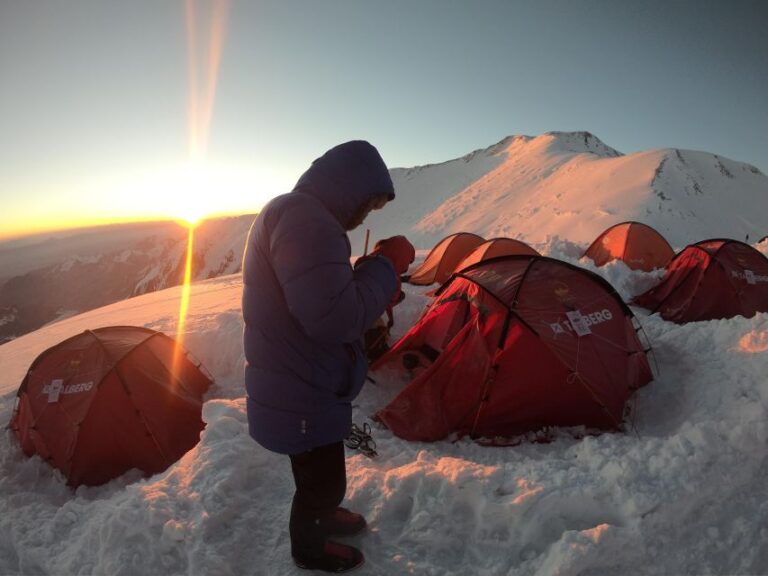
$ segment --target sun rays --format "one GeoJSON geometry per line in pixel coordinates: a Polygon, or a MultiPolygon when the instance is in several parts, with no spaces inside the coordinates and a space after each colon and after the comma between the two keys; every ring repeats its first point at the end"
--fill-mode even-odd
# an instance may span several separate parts
{"type": "Polygon", "coordinates": [[[188,223],[188,236],[183,280],[178,317],[176,339],[179,346],[173,364],[175,374],[183,344],[190,296],[193,267],[194,225],[205,216],[209,200],[215,192],[210,179],[206,177],[205,161],[214,106],[218,78],[224,43],[229,10],[229,0],[213,0],[202,5],[209,7],[207,34],[201,34],[201,21],[197,11],[198,3],[194,0],[185,0],[188,84],[188,112],[187,116],[189,169],[184,172],[182,181],[187,189],[183,193],[183,204],[174,212],[188,223]]]}

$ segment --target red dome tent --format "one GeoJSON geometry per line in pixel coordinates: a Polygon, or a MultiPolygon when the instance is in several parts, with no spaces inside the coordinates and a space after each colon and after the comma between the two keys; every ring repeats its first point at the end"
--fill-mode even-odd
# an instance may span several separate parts
{"type": "Polygon", "coordinates": [[[658,285],[635,298],[633,303],[659,313],[664,319],[679,323],[733,317],[739,315],[750,318],[757,312],[768,312],[768,259],[756,249],[740,241],[725,239],[711,239],[688,246],[677,255],[668,266],[666,274],[658,285]]]}
{"type": "Polygon", "coordinates": [[[72,486],[102,484],[133,468],[138,468],[149,474],[163,471],[198,443],[204,424],[201,417],[202,398],[212,381],[183,351],[174,340],[161,333],[141,327],[119,326],[89,330],[63,341],[40,354],[32,364],[18,391],[17,404],[10,424],[27,456],[38,454],[65,475],[72,486]]]}
{"type": "Polygon", "coordinates": [[[447,280],[461,261],[478,246],[486,241],[476,234],[460,232],[449,236],[440,241],[430,252],[425,260],[416,271],[411,274],[407,281],[414,285],[428,285],[436,282],[441,283],[447,280]]]}
{"type": "Polygon", "coordinates": [[[629,221],[612,226],[599,235],[586,251],[583,256],[591,258],[597,266],[602,266],[611,261],[618,259],[626,263],[629,268],[636,270],[650,271],[657,268],[664,268],[674,256],[674,251],[664,237],[650,226],[637,222],[629,221]]]}
{"type": "Polygon", "coordinates": [[[460,271],[476,263],[496,257],[510,255],[527,255],[536,256],[540,255],[537,251],[524,242],[515,239],[499,237],[491,239],[479,245],[456,266],[455,271],[460,271]]]}
{"type": "Polygon", "coordinates": [[[425,367],[377,417],[398,436],[409,440],[436,441],[452,433],[488,438],[508,437],[550,426],[584,426],[601,429],[619,429],[627,400],[634,390],[650,381],[651,372],[629,308],[606,281],[594,273],[554,259],[529,256],[506,256],[481,262],[457,274],[440,289],[435,300],[419,322],[374,365],[374,369],[402,360],[407,367],[425,367]]]}

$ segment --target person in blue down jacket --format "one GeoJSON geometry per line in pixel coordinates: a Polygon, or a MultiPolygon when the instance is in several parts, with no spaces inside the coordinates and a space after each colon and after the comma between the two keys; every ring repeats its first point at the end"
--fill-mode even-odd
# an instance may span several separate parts
{"type": "Polygon", "coordinates": [[[358,549],[329,540],[327,536],[356,534],[367,526],[364,517],[339,506],[346,492],[346,473],[343,441],[351,431],[351,403],[363,386],[368,367],[361,336],[380,317],[399,289],[399,277],[409,266],[400,255],[403,251],[413,253],[413,247],[402,235],[383,241],[372,254],[357,261],[354,270],[350,263],[351,249],[346,232],[358,227],[372,210],[381,208],[396,195],[387,167],[375,147],[364,141],[352,141],[335,147],[313,162],[291,192],[274,198],[261,210],[250,231],[243,260],[243,299],[245,370],[249,432],[258,443],[274,452],[289,455],[296,488],[289,522],[292,556],[298,567],[340,572],[359,566],[365,560],[358,549]]]}

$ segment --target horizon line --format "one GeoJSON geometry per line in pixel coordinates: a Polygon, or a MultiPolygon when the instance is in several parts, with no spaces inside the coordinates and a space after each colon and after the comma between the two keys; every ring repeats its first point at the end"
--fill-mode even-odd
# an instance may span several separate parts
{"type": "MultiPolygon", "coordinates": [[[[33,238],[42,236],[94,231],[114,226],[139,225],[144,224],[149,225],[167,223],[175,223],[184,228],[190,227],[189,223],[180,218],[170,217],[165,218],[155,216],[146,218],[138,217],[128,217],[120,219],[102,221],[98,220],[70,225],[32,230],[27,232],[12,232],[7,235],[0,233],[0,243],[11,242],[33,238]]],[[[197,227],[206,221],[239,216],[257,215],[259,211],[243,211],[221,212],[202,217],[192,226],[197,227]]]]}

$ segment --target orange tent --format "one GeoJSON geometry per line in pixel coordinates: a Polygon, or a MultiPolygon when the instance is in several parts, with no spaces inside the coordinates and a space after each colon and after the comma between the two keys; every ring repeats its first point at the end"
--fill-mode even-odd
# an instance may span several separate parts
{"type": "Polygon", "coordinates": [[[440,241],[431,251],[425,260],[414,273],[406,280],[413,285],[428,285],[436,282],[443,283],[450,277],[459,263],[478,246],[485,242],[484,238],[472,233],[461,232],[449,236],[440,241]]]}
{"type": "Polygon", "coordinates": [[[602,266],[613,260],[619,259],[626,263],[629,268],[636,270],[650,271],[656,268],[664,268],[674,256],[674,251],[662,235],[650,226],[637,222],[630,221],[618,224],[611,227],[598,236],[585,252],[584,256],[590,257],[597,266],[602,266]]]}
{"type": "Polygon", "coordinates": [[[200,434],[205,425],[201,417],[203,398],[212,381],[198,363],[192,361],[173,339],[161,333],[143,327],[116,326],[89,330],[65,340],[41,353],[31,366],[18,391],[17,404],[10,425],[27,456],[38,455],[63,472],[71,486],[103,484],[134,467],[151,474],[163,471],[198,443],[200,434]]]}
{"type": "Polygon", "coordinates": [[[487,260],[498,256],[521,255],[540,256],[538,252],[527,244],[521,241],[513,239],[500,237],[491,239],[480,245],[460,262],[454,271],[460,271],[475,263],[487,260]]]}

